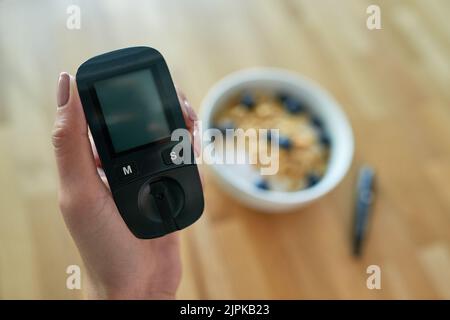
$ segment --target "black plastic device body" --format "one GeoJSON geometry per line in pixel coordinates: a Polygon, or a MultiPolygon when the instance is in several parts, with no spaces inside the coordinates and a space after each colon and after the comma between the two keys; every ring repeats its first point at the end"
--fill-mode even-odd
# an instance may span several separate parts
{"type": "MultiPolygon", "coordinates": [[[[86,61],[78,69],[76,79],[78,90],[86,118],[116,205],[127,226],[136,237],[146,239],[158,237],[189,226],[201,216],[204,207],[203,192],[195,159],[192,155],[189,160],[176,165],[173,160],[179,156],[171,150],[179,142],[171,140],[172,130],[186,127],[176,91],[165,60],[157,50],[147,47],[131,47],[102,54],[86,61]]],[[[189,141],[189,153],[194,154],[189,141]]]]}

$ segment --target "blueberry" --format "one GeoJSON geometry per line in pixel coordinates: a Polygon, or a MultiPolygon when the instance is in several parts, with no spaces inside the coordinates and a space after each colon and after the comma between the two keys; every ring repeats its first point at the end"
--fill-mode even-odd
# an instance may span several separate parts
{"type": "Polygon", "coordinates": [[[315,185],[320,181],[320,177],[316,174],[314,173],[308,173],[307,178],[306,176],[307,182],[307,187],[311,187],[315,185]]]}
{"type": "Polygon", "coordinates": [[[292,98],[288,98],[284,101],[284,105],[286,109],[289,113],[296,114],[304,111],[304,107],[303,106],[298,100],[292,98]]]}
{"type": "Polygon", "coordinates": [[[277,135],[276,133],[272,133],[272,130],[271,129],[267,129],[267,141],[271,141],[271,139],[277,135]]]}
{"type": "Polygon", "coordinates": [[[283,103],[290,97],[285,93],[278,93],[276,96],[277,99],[283,103]]]}
{"type": "Polygon", "coordinates": [[[331,143],[330,137],[325,133],[322,131],[320,134],[320,135],[319,139],[321,144],[326,147],[329,147],[331,143]]]}
{"type": "Polygon", "coordinates": [[[323,127],[322,121],[318,118],[315,116],[314,115],[311,119],[311,123],[316,127],[320,129],[324,128],[323,127]]]}
{"type": "Polygon", "coordinates": [[[241,102],[240,100],[241,105],[242,105],[248,108],[248,109],[252,108],[255,104],[255,102],[254,98],[250,93],[246,92],[241,97],[241,102]]]}
{"type": "Polygon", "coordinates": [[[292,145],[292,143],[290,139],[288,137],[284,136],[280,136],[279,139],[279,147],[287,150],[291,149],[292,145]]]}
{"type": "Polygon", "coordinates": [[[218,129],[224,133],[226,132],[226,129],[234,129],[235,127],[234,122],[231,120],[225,120],[216,126],[217,128],[218,129]]]}
{"type": "Polygon", "coordinates": [[[263,190],[269,190],[269,186],[266,180],[262,179],[259,179],[259,180],[255,182],[255,186],[260,189],[263,190]]]}

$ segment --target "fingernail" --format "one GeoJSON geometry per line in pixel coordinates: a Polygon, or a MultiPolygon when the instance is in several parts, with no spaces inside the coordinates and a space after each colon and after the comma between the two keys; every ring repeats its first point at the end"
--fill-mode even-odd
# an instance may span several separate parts
{"type": "Polygon", "coordinates": [[[70,94],[70,77],[68,73],[64,72],[62,72],[59,77],[58,81],[57,100],[58,107],[60,107],[64,105],[68,102],[70,94]]]}
{"type": "Polygon", "coordinates": [[[196,123],[194,125],[193,137],[193,141],[194,153],[196,157],[199,157],[201,152],[200,138],[199,129],[196,123]]]}
{"type": "Polygon", "coordinates": [[[188,101],[186,100],[185,99],[185,104],[188,114],[190,120],[193,121],[197,121],[198,119],[198,118],[195,112],[188,101]]]}
{"type": "Polygon", "coordinates": [[[199,138],[194,138],[194,153],[196,157],[199,157],[200,155],[200,148],[198,140],[195,140],[199,138]]]}

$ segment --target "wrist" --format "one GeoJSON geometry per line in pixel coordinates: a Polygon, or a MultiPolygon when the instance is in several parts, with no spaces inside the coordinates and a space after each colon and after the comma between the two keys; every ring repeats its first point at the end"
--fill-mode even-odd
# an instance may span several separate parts
{"type": "Polygon", "coordinates": [[[174,300],[176,295],[163,292],[152,292],[148,293],[132,292],[126,292],[120,291],[122,292],[111,292],[107,294],[102,298],[100,299],[109,300],[174,300]]]}
{"type": "Polygon", "coordinates": [[[97,300],[173,300],[176,298],[175,293],[163,291],[144,290],[137,288],[116,288],[110,289],[95,287],[88,291],[87,296],[88,299],[97,300]]]}

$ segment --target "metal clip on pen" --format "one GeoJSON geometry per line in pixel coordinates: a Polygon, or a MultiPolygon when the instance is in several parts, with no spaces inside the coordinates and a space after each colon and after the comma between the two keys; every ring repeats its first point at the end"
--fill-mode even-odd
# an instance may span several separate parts
{"type": "Polygon", "coordinates": [[[363,241],[367,232],[368,224],[371,211],[373,206],[375,191],[374,193],[375,173],[372,167],[364,166],[360,169],[357,183],[354,226],[353,241],[353,254],[356,256],[361,256],[363,241]]]}

